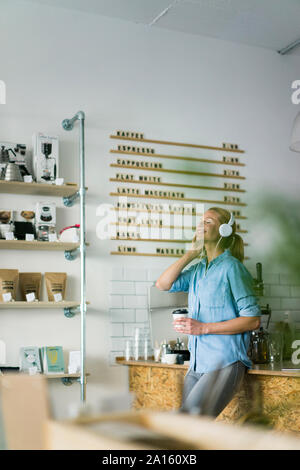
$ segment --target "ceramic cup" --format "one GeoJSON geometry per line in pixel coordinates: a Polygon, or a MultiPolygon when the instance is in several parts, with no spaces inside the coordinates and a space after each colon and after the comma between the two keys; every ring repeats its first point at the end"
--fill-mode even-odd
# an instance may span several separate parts
{"type": "Polygon", "coordinates": [[[165,359],[167,364],[176,364],[176,362],[177,354],[167,353],[169,354],[165,354],[165,359]]]}
{"type": "Polygon", "coordinates": [[[0,233],[1,237],[5,239],[5,233],[10,232],[12,231],[12,227],[11,224],[0,224],[0,233]]]}

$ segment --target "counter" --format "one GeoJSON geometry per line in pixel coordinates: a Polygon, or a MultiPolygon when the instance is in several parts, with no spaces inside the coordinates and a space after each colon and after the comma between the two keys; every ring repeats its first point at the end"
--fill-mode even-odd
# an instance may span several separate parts
{"type": "MultiPolygon", "coordinates": [[[[259,402],[263,413],[270,419],[274,428],[280,430],[286,430],[300,432],[300,371],[281,371],[281,366],[268,364],[254,366],[246,375],[240,391],[217,418],[218,421],[237,422],[253,408],[254,398],[259,402]]],[[[122,357],[117,357],[116,362],[121,365],[129,366],[129,389],[136,394],[133,404],[133,409],[149,409],[159,411],[178,409],[181,403],[183,384],[188,365],[172,365],[157,363],[152,360],[142,361],[126,360],[122,357]]],[[[291,368],[291,363],[283,363],[282,368],[291,368]]]]}

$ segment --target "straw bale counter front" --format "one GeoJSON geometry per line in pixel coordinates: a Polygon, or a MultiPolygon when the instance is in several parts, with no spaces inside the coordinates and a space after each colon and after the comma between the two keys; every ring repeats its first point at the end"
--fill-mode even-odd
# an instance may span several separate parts
{"type": "MultiPolygon", "coordinates": [[[[286,430],[300,433],[300,371],[283,371],[279,367],[268,365],[257,365],[247,373],[241,389],[238,393],[218,417],[217,420],[231,423],[240,421],[243,416],[252,411],[254,406],[260,408],[264,414],[270,419],[274,428],[278,430],[286,430]]],[[[159,411],[178,409],[181,403],[183,383],[188,366],[182,365],[172,365],[157,363],[152,360],[144,361],[128,361],[120,357],[116,359],[117,364],[129,366],[129,388],[135,395],[133,406],[134,410],[145,409],[159,411]]],[[[292,365],[284,363],[283,367],[288,368],[292,365]]]]}

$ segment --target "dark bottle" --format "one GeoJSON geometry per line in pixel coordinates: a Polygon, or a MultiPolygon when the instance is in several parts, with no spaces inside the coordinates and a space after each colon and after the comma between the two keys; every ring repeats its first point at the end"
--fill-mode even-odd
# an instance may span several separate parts
{"type": "Polygon", "coordinates": [[[264,364],[269,363],[270,359],[269,358],[269,335],[262,327],[257,331],[253,331],[251,335],[250,345],[250,349],[249,354],[252,361],[256,364],[264,364]]]}

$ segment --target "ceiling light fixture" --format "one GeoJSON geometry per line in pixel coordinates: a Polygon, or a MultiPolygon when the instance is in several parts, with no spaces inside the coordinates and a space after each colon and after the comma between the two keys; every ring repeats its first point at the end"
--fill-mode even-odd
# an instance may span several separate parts
{"type": "Polygon", "coordinates": [[[158,15],[148,24],[148,26],[152,26],[160,20],[164,15],[168,13],[170,9],[174,7],[177,3],[181,2],[183,0],[175,0],[167,7],[158,15]]]}
{"type": "Polygon", "coordinates": [[[276,51],[281,55],[284,55],[289,52],[296,47],[300,45],[300,39],[298,39],[284,48],[280,50],[276,51]]]}

